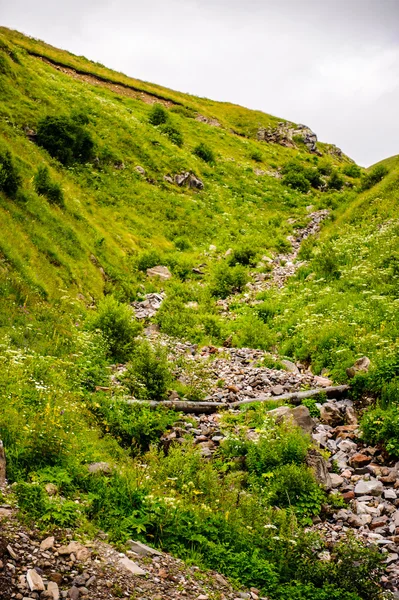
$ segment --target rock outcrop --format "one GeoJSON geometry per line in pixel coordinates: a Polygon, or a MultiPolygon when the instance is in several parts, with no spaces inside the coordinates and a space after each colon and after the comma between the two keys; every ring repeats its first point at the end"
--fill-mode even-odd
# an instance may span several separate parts
{"type": "Polygon", "coordinates": [[[317,148],[317,135],[308,127],[301,124],[296,126],[292,124],[284,122],[280,122],[276,127],[262,128],[258,130],[257,137],[258,140],[270,143],[276,143],[286,147],[294,148],[296,147],[295,138],[297,136],[301,138],[309,152],[320,155],[321,154],[317,148]]]}

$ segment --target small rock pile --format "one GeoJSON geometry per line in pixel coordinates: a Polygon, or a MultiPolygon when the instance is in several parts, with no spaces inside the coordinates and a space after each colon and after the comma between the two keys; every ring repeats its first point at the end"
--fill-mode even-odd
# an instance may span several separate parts
{"type": "Polygon", "coordinates": [[[289,148],[296,148],[294,136],[300,136],[308,150],[313,153],[320,155],[321,154],[317,148],[317,135],[308,127],[301,124],[296,126],[285,122],[279,122],[276,128],[271,127],[258,129],[257,140],[272,143],[276,143],[289,148]]]}
{"type": "Polygon", "coordinates": [[[144,300],[132,302],[131,305],[134,309],[136,318],[140,320],[151,318],[154,316],[161,306],[165,298],[165,292],[159,293],[152,293],[146,294],[144,300]]]}
{"type": "Polygon", "coordinates": [[[167,599],[207,600],[216,596],[222,600],[239,600],[243,598],[259,600],[259,592],[253,588],[250,592],[235,591],[222,575],[214,572],[203,573],[196,567],[188,567],[181,561],[138,542],[130,541],[126,553],[119,553],[102,539],[83,544],[70,539],[72,535],[61,531],[58,536],[43,537],[43,533],[36,529],[25,529],[16,519],[12,510],[2,508],[0,536],[0,596],[2,600],[57,600],[61,599],[78,600],[109,600],[123,597],[141,600],[161,600],[167,599]]]}

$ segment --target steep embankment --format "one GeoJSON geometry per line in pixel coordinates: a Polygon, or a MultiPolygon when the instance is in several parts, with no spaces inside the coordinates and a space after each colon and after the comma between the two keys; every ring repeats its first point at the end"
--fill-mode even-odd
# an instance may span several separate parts
{"type": "MultiPolygon", "coordinates": [[[[59,536],[92,537],[102,530],[127,553],[128,539],[142,539],[185,560],[213,569],[252,591],[239,597],[299,598],[352,600],[380,598],[381,585],[395,589],[392,577],[384,581],[377,552],[350,539],[334,545],[304,528],[344,507],[344,498],[317,485],[314,462],[326,466],[309,435],[313,425],[306,407],[295,408],[296,425],[268,411],[280,403],[282,394],[328,384],[323,368],[339,381],[348,379],[345,370],[360,354],[371,354],[372,368],[367,376],[356,379],[356,389],[381,390],[381,357],[395,354],[396,248],[394,243],[397,178],[395,160],[387,161],[389,175],[380,170],[365,174],[336,147],[319,143],[311,130],[243,107],[201,99],[136,80],[7,29],[0,28],[0,390],[1,394],[0,433],[7,459],[7,502],[42,528],[57,529],[59,536]],[[203,400],[208,393],[211,401],[274,399],[221,415],[189,417],[159,406],[153,411],[144,400],[203,400]],[[143,329],[149,301],[154,320],[143,329]]],[[[49,547],[36,564],[29,554],[40,534],[16,547],[12,523],[1,544],[12,543],[4,555],[1,583],[24,593],[30,581],[16,578],[27,564],[46,580],[63,569],[59,584],[66,593],[76,578],[75,595],[84,595],[87,579],[74,572],[75,553],[66,552],[66,563],[49,547]]],[[[146,570],[155,575],[153,588],[144,585],[133,594],[166,594],[165,569],[154,560],[146,570]]],[[[130,593],[132,584],[119,579],[119,570],[114,583],[90,582],[104,598],[130,593]]],[[[189,594],[235,597],[228,585],[218,589],[190,583],[189,594]]],[[[322,445],[332,470],[339,431],[326,430],[322,445]]],[[[343,493],[353,488],[360,474],[355,464],[339,484],[343,493]]],[[[351,417],[351,400],[340,405],[342,419],[351,417]]],[[[313,415],[320,414],[315,397],[306,402],[313,415]]],[[[173,579],[176,598],[186,585],[173,579]]],[[[386,362],[385,377],[395,372],[395,363],[386,362]]],[[[172,577],[191,577],[192,573],[179,575],[171,558],[172,577]]],[[[87,568],[98,574],[95,556],[87,568]]],[[[383,511],[366,499],[367,509],[383,511]]],[[[376,442],[373,421],[368,438],[376,442]]],[[[380,467],[386,458],[379,447],[380,467]]],[[[347,521],[356,513],[346,509],[347,521]]]]}

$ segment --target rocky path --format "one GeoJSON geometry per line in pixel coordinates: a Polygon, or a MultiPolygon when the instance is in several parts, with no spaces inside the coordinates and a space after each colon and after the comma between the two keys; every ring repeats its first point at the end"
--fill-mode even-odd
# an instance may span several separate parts
{"type": "Polygon", "coordinates": [[[116,598],[128,598],[138,600],[184,599],[189,600],[224,600],[259,599],[259,592],[254,589],[246,591],[233,590],[230,584],[218,573],[201,571],[196,567],[188,567],[181,561],[137,542],[130,542],[125,553],[119,553],[102,538],[87,542],[73,540],[71,534],[66,531],[47,537],[37,529],[28,529],[22,526],[9,506],[2,506],[0,512],[0,600],[57,600],[65,598],[72,600],[110,600],[116,598]]]}

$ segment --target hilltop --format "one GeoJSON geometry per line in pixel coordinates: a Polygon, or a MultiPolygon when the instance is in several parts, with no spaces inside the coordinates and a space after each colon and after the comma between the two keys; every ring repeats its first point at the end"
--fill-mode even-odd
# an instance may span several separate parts
{"type": "MultiPolygon", "coordinates": [[[[7,464],[3,514],[11,520],[1,539],[4,590],[14,594],[26,566],[34,566],[28,555],[48,533],[55,533],[58,547],[63,541],[105,539],[132,558],[129,539],[138,539],[174,556],[160,558],[174,573],[176,598],[185,589],[179,578],[190,581],[191,598],[235,598],[234,585],[240,598],[360,600],[382,598],[383,589],[397,593],[396,465],[399,449],[399,359],[397,307],[399,157],[392,157],[365,171],[333,144],[321,143],[309,127],[236,105],[199,98],[143,82],[11,30],[0,28],[0,387],[3,399],[0,428],[7,464]],[[16,516],[25,523],[20,531],[34,539],[7,568],[7,548],[18,528],[16,516]],[[223,574],[202,575],[198,587],[194,568],[179,565],[177,559],[223,574]],[[383,565],[371,542],[375,541],[390,552],[383,565]],[[355,491],[370,481],[374,486],[369,498],[355,491]],[[33,519],[39,530],[28,533],[33,519]]],[[[113,585],[95,588],[103,598],[158,593],[169,576],[157,574],[157,554],[153,563],[139,563],[155,586],[126,591],[116,574],[113,585]]],[[[37,566],[46,581],[57,567],[65,570],[57,583],[66,594],[73,579],[73,558],[59,566],[52,545],[37,566]]]]}

